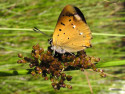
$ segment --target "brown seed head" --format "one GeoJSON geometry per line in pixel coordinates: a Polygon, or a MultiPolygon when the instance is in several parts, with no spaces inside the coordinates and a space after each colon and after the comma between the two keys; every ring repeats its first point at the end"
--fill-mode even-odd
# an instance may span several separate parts
{"type": "Polygon", "coordinates": [[[36,75],[35,71],[32,71],[31,73],[33,76],[36,75]]]}
{"type": "Polygon", "coordinates": [[[100,58],[94,58],[96,59],[93,61],[98,62],[100,61],[100,58]]]}
{"type": "Polygon", "coordinates": [[[64,74],[63,72],[61,75],[62,78],[65,78],[66,76],[65,72],[64,74]]]}
{"type": "Polygon", "coordinates": [[[37,54],[35,55],[33,56],[38,59],[39,58],[39,54],[37,54]]]}
{"type": "Polygon", "coordinates": [[[39,65],[38,67],[37,65],[35,68],[36,71],[39,71],[40,69],[39,65]]]}
{"type": "Polygon", "coordinates": [[[47,75],[46,77],[44,77],[45,80],[49,80],[48,79],[47,75]]]}
{"type": "Polygon", "coordinates": [[[44,49],[42,48],[39,49],[39,54],[43,53],[44,51],[44,49]]]}
{"type": "Polygon", "coordinates": [[[72,89],[72,86],[71,85],[67,85],[68,90],[69,89],[72,89]]]}
{"type": "Polygon", "coordinates": [[[35,54],[39,54],[39,50],[35,50],[35,54]]]}
{"type": "Polygon", "coordinates": [[[18,55],[19,58],[23,58],[23,56],[20,52],[18,55]]]}
{"type": "Polygon", "coordinates": [[[66,77],[67,81],[71,81],[72,77],[72,76],[67,75],[69,76],[66,77]]]}
{"type": "Polygon", "coordinates": [[[39,69],[38,74],[41,74],[42,72],[42,70],[40,70],[39,69]]]}

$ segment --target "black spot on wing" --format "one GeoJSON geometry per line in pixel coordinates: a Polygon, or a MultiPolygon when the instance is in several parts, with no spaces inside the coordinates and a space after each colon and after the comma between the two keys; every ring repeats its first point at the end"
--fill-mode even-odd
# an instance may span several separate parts
{"type": "Polygon", "coordinates": [[[60,24],[65,26],[65,24],[61,22],[62,23],[60,24]]]}
{"type": "Polygon", "coordinates": [[[62,31],[62,29],[59,29],[59,31],[62,31]]]}

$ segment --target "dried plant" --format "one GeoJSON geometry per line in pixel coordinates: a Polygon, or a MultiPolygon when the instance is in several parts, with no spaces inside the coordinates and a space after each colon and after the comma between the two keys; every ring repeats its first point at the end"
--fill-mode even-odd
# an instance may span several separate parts
{"type": "Polygon", "coordinates": [[[72,89],[72,86],[70,85],[65,84],[65,80],[70,81],[72,80],[72,76],[71,75],[67,75],[63,72],[66,71],[75,70],[79,70],[84,71],[84,69],[92,69],[93,71],[100,72],[100,74],[102,77],[106,77],[106,74],[102,71],[104,70],[98,69],[95,67],[95,63],[97,63],[101,60],[99,58],[91,57],[92,56],[87,56],[85,51],[78,51],[76,55],[74,54],[69,53],[61,54],[57,53],[56,51],[54,55],[53,54],[53,50],[51,50],[51,45],[45,53],[44,50],[44,49],[39,46],[39,44],[35,45],[34,44],[31,54],[33,58],[25,57],[21,54],[18,54],[18,57],[22,59],[17,61],[19,63],[29,63],[29,67],[34,69],[31,73],[34,77],[37,74],[42,75],[42,77],[46,80],[50,79],[52,83],[53,84],[51,84],[54,89],[58,90],[62,87],[64,88],[66,87],[70,89],[72,89]]]}

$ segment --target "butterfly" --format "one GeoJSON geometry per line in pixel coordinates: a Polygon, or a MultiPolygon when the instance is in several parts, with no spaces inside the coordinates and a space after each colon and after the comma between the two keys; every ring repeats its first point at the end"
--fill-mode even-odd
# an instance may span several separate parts
{"type": "MultiPolygon", "coordinates": [[[[64,53],[68,52],[69,53],[76,52],[82,50],[84,50],[86,48],[91,47],[91,43],[90,42],[92,38],[91,32],[87,24],[83,14],[82,13],[77,7],[70,5],[66,5],[68,6],[65,6],[60,15],[58,19],[52,39],[49,40],[49,42],[51,45],[52,46],[51,49],[59,53],[64,53]]],[[[49,37],[51,36],[49,36],[35,27],[34,28],[33,30],[39,33],[41,33],[49,37]]]]}
{"type": "Polygon", "coordinates": [[[60,53],[64,53],[69,52],[69,53],[73,52],[77,52],[78,51],[83,50],[88,47],[91,47],[91,45],[90,41],[92,38],[91,32],[88,25],[87,24],[83,14],[82,13],[77,7],[70,5],[66,5],[68,6],[65,6],[60,15],[57,22],[53,35],[52,40],[53,40],[52,43],[52,49],[57,52],[60,53]]]}

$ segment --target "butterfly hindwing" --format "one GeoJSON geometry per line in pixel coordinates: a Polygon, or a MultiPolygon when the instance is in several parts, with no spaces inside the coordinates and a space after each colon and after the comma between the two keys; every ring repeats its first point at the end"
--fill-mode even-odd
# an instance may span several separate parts
{"type": "Polygon", "coordinates": [[[58,47],[58,46],[65,50],[69,52],[75,52],[85,49],[86,47],[90,47],[91,33],[89,28],[87,24],[86,23],[85,19],[83,15],[78,8],[75,7],[70,5],[67,5],[63,10],[60,15],[54,32],[53,37],[53,45],[58,47]]]}

